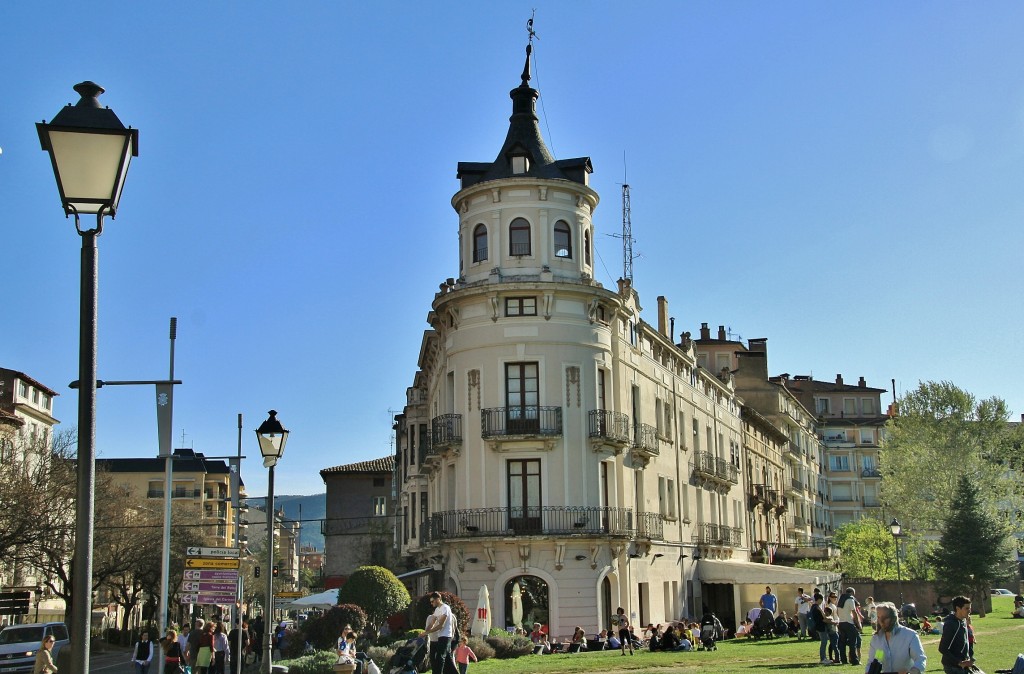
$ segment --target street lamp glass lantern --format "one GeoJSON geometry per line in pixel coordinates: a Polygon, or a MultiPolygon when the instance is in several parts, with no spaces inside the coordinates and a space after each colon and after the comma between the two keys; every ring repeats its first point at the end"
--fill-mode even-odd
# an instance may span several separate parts
{"type": "Polygon", "coordinates": [[[81,98],[75,106],[68,105],[59,112],[48,125],[44,122],[36,124],[42,149],[49,153],[65,214],[97,214],[115,216],[131,158],[138,155],[138,130],[124,127],[112,110],[102,107],[97,98],[105,89],[87,80],[74,86],[81,98]]]}
{"type": "Polygon", "coordinates": [[[256,431],[261,453],[264,458],[264,467],[274,466],[283,454],[289,433],[276,417],[276,410],[270,410],[268,419],[264,421],[256,431]]]}
{"type": "Polygon", "coordinates": [[[901,525],[897,519],[893,517],[893,519],[889,526],[891,534],[895,537],[899,537],[902,533],[902,529],[901,525]]]}

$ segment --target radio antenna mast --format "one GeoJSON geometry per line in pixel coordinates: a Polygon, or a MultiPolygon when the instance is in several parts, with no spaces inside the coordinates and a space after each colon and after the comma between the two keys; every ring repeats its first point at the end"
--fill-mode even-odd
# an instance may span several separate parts
{"type": "Polygon", "coordinates": [[[624,153],[623,164],[624,176],[622,187],[622,230],[621,235],[623,243],[623,278],[632,283],[633,279],[633,253],[632,246],[633,242],[631,222],[630,187],[626,179],[626,174],[625,151],[624,153]]]}

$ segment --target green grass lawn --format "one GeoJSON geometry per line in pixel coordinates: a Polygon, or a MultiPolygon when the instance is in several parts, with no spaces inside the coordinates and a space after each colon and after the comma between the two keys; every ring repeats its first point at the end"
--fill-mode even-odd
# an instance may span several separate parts
{"type": "MultiPolygon", "coordinates": [[[[782,638],[761,641],[731,640],[720,642],[718,651],[666,653],[640,651],[634,656],[622,656],[617,652],[604,652],[529,656],[508,660],[493,659],[470,664],[469,674],[506,674],[597,672],[605,673],[634,672],[657,672],[667,674],[711,669],[716,674],[768,674],[773,670],[804,669],[828,672],[862,673],[865,667],[818,665],[818,641],[782,638]]],[[[1012,597],[993,597],[993,612],[984,618],[972,617],[976,638],[976,657],[978,666],[988,674],[1012,667],[1017,654],[1024,651],[1024,619],[1011,619],[1012,597]]],[[[928,671],[942,671],[938,651],[939,635],[925,635],[922,639],[928,659],[928,671]]],[[[870,633],[865,631],[862,653],[866,658],[870,633]]]]}

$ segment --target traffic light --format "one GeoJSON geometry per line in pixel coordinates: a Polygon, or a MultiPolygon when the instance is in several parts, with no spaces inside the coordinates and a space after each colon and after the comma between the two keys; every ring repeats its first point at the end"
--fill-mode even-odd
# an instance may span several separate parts
{"type": "Polygon", "coordinates": [[[279,573],[279,567],[278,565],[274,565],[272,570],[272,574],[274,578],[278,577],[279,573]]]}
{"type": "Polygon", "coordinates": [[[259,578],[261,574],[261,570],[259,566],[254,567],[254,576],[255,578],[259,578]]]}

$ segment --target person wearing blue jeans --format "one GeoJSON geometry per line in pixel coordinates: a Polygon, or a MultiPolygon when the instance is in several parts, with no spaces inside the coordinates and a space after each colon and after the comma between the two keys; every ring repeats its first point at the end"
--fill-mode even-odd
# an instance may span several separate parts
{"type": "Polygon", "coordinates": [[[828,651],[830,644],[830,632],[828,628],[828,621],[824,613],[823,608],[824,597],[819,593],[815,592],[813,604],[808,615],[808,630],[820,639],[819,660],[820,664],[832,664],[831,660],[828,656],[828,651]]]}

